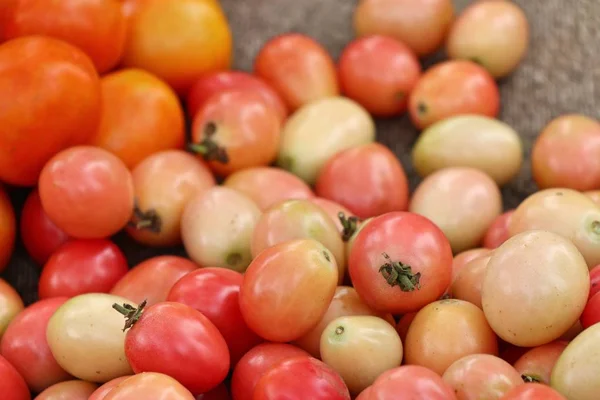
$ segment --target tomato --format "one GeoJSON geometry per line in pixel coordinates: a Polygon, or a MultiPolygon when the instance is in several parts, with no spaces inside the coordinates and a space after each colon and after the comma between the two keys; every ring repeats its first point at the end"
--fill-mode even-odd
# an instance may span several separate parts
{"type": "Polygon", "coordinates": [[[338,277],[338,269],[333,255],[325,246],[313,239],[299,239],[279,243],[262,251],[252,262],[244,275],[240,293],[240,307],[245,321],[251,329],[266,340],[277,342],[286,342],[295,340],[303,336],[319,322],[325,313],[334,295],[338,277]]]}
{"type": "Polygon", "coordinates": [[[232,57],[232,35],[225,15],[216,1],[196,0],[177,0],[173,1],[147,0],[139,2],[129,19],[129,33],[124,52],[123,65],[127,67],[137,67],[154,74],[165,81],[181,94],[186,94],[197,79],[204,74],[229,68],[232,57]]]}
{"type": "Polygon", "coordinates": [[[299,348],[289,344],[279,343],[263,343],[255,347],[246,353],[237,364],[234,369],[231,381],[231,393],[234,400],[253,400],[254,389],[257,383],[263,375],[272,367],[285,360],[304,356],[308,358],[309,354],[299,348]]]}
{"type": "Polygon", "coordinates": [[[479,246],[489,227],[502,212],[502,195],[498,187],[491,177],[479,170],[466,167],[455,167],[442,169],[430,175],[421,182],[414,192],[410,204],[409,210],[428,218],[442,230],[448,239],[454,252],[457,253],[479,246]]]}
{"type": "Polygon", "coordinates": [[[595,324],[600,323],[600,295],[596,294],[590,298],[587,303],[580,318],[581,324],[584,329],[595,324]]]}
{"type": "Polygon", "coordinates": [[[45,264],[52,254],[63,244],[69,239],[68,235],[54,224],[49,218],[42,206],[38,190],[34,189],[29,194],[22,208],[20,222],[20,235],[24,246],[28,253],[35,262],[41,266],[45,264]]]}
{"type": "Polygon", "coordinates": [[[196,396],[196,400],[231,400],[231,397],[227,388],[226,384],[221,384],[214,389],[209,392],[196,396]]]}
{"type": "Polygon", "coordinates": [[[182,277],[188,273],[198,268],[197,264],[185,258],[176,256],[164,255],[150,258],[140,263],[128,271],[115,285],[109,293],[126,298],[136,304],[146,300],[148,306],[161,302],[166,301],[169,292],[174,284],[182,277]]]}
{"type": "Polygon", "coordinates": [[[101,84],[103,113],[98,131],[89,143],[105,149],[116,155],[130,168],[134,167],[147,157],[156,152],[163,150],[183,148],[185,137],[183,111],[177,96],[167,84],[155,76],[145,71],[138,69],[123,69],[101,77],[101,84]]]}
{"type": "Polygon", "coordinates": [[[513,388],[504,395],[501,400],[568,400],[561,395],[561,394],[550,387],[539,383],[527,383],[513,388]]]}
{"type": "Polygon", "coordinates": [[[124,298],[107,294],[93,293],[76,296],[68,300],[57,309],[49,319],[46,334],[48,344],[54,358],[63,369],[74,377],[91,382],[103,383],[124,375],[131,374],[132,370],[126,357],[124,348],[125,334],[122,330],[123,326],[123,317],[110,307],[115,303],[127,303],[134,306],[124,298]]]}
{"type": "Polygon", "coordinates": [[[482,300],[481,291],[485,274],[487,270],[488,263],[492,255],[491,252],[480,256],[466,263],[454,279],[449,291],[454,298],[470,302],[480,308],[482,308],[482,300]]]}
{"type": "Polygon", "coordinates": [[[590,291],[588,299],[589,299],[597,293],[600,292],[600,264],[590,270],[590,291]]]}
{"type": "Polygon", "coordinates": [[[510,219],[515,209],[511,209],[506,211],[495,219],[489,227],[483,239],[483,246],[490,249],[495,249],[504,242],[510,237],[509,232],[510,219]]]}
{"type": "Polygon", "coordinates": [[[125,353],[135,373],[148,372],[156,372],[163,373],[174,378],[194,394],[204,393],[218,386],[227,375],[230,365],[230,357],[226,342],[216,326],[200,312],[184,304],[172,302],[160,302],[144,310],[144,302],[136,308],[114,303],[114,308],[126,317],[125,329],[129,328],[125,341],[125,353]]]}
{"type": "Polygon", "coordinates": [[[587,191],[600,188],[600,122],[587,116],[576,114],[568,114],[557,117],[547,124],[534,142],[531,155],[532,174],[537,186],[541,189],[556,187],[563,188],[568,188],[581,191],[587,191]]]}
{"type": "Polygon", "coordinates": [[[280,95],[285,102],[289,110],[293,111],[308,103],[328,97],[339,95],[339,89],[334,62],[326,49],[310,37],[299,33],[287,33],[273,38],[265,43],[254,60],[254,73],[272,86],[280,95]]]}
{"type": "Polygon", "coordinates": [[[237,90],[220,92],[210,97],[198,111],[193,119],[192,134],[192,143],[189,147],[191,151],[200,155],[207,161],[212,170],[219,175],[224,176],[246,168],[269,165],[276,157],[280,140],[281,122],[276,110],[267,103],[259,93],[252,91],[237,90]]]}
{"type": "Polygon", "coordinates": [[[124,375],[126,376],[119,377],[105,383],[95,390],[91,395],[88,400],[104,400],[107,395],[122,382],[133,375],[124,375]]]}
{"type": "Polygon", "coordinates": [[[378,143],[370,143],[348,149],[338,153],[331,158],[327,162],[320,170],[316,184],[316,194],[321,197],[330,199],[346,207],[355,215],[361,218],[374,217],[391,211],[404,211],[408,209],[409,195],[408,179],[402,165],[393,152],[383,145],[378,143]]]}
{"type": "Polygon", "coordinates": [[[497,117],[500,107],[500,96],[497,84],[487,70],[472,61],[452,60],[440,63],[432,67],[425,72],[412,91],[409,101],[409,111],[412,122],[420,129],[426,128],[437,122],[447,118],[463,114],[470,114],[481,115],[493,118],[497,117]]]}
{"type": "Polygon", "coordinates": [[[452,279],[452,283],[454,281],[462,269],[471,261],[481,256],[486,255],[492,251],[486,248],[473,248],[475,249],[466,250],[455,255],[453,259],[453,263],[452,270],[453,268],[452,279]]]}
{"type": "Polygon", "coordinates": [[[372,219],[358,234],[351,250],[348,267],[351,279],[356,290],[366,304],[376,310],[398,314],[416,311],[440,297],[449,285],[452,272],[452,254],[449,242],[440,229],[427,219],[418,215],[406,212],[392,212],[372,219]]]}
{"type": "Polygon", "coordinates": [[[181,217],[186,204],[196,195],[216,185],[215,179],[205,163],[192,155],[180,150],[166,150],[149,156],[141,162],[133,169],[132,174],[136,203],[133,222],[126,227],[127,233],[138,242],[152,246],[175,246],[181,244],[181,217]]]}
{"type": "Polygon", "coordinates": [[[270,369],[258,381],[254,391],[253,400],[268,400],[280,398],[285,398],[291,400],[302,400],[306,399],[317,400],[350,400],[348,389],[340,376],[328,365],[312,357],[301,356],[283,361],[270,369]]]}
{"type": "Polygon", "coordinates": [[[209,268],[195,270],[182,277],[170,290],[167,301],[185,304],[199,311],[213,323],[219,330],[227,343],[231,359],[231,367],[235,365],[244,354],[262,341],[246,324],[241,313],[239,303],[239,294],[243,276],[238,272],[222,268],[209,268]]]}
{"type": "Polygon", "coordinates": [[[252,261],[251,250],[252,235],[262,212],[252,200],[239,192],[229,188],[219,186],[200,193],[188,201],[182,216],[181,231],[184,246],[190,258],[202,266],[223,267],[243,272],[252,261]]]}
{"type": "Polygon", "coordinates": [[[131,174],[123,162],[115,156],[105,150],[90,146],[76,146],[63,151],[54,156],[45,166],[40,175],[39,192],[42,205],[48,216],[57,226],[70,236],[83,239],[108,237],[122,229],[127,223],[132,215],[134,203],[134,192],[131,174]]]}
{"type": "Polygon", "coordinates": [[[182,385],[170,376],[160,373],[146,372],[134,375],[120,383],[117,387],[110,391],[103,400],[134,400],[157,399],[182,400],[195,400],[194,396],[182,385]]]}
{"type": "Polygon", "coordinates": [[[3,357],[0,354],[0,375],[3,379],[0,379],[0,391],[3,395],[3,400],[30,400],[31,396],[28,387],[24,380],[14,367],[3,357]]]}
{"type": "Polygon", "coordinates": [[[15,243],[16,235],[16,219],[13,207],[8,196],[0,185],[0,272],[2,272],[6,267],[12,255],[15,243]]]}
{"type": "Polygon", "coordinates": [[[593,190],[591,191],[585,191],[584,194],[594,201],[596,204],[600,205],[600,190],[593,190]]]}
{"type": "Polygon", "coordinates": [[[408,400],[415,399],[440,400],[455,400],[456,398],[451,388],[442,380],[440,376],[425,367],[412,365],[405,365],[389,370],[378,377],[371,387],[368,400],[408,400]]]}
{"type": "Polygon", "coordinates": [[[97,129],[101,112],[101,99],[99,78],[90,59],[80,50],[64,42],[47,37],[37,36],[27,36],[7,41],[0,46],[0,121],[0,180],[14,185],[31,186],[36,185],[40,173],[46,162],[59,151],[72,145],[85,143],[97,129]]]}
{"type": "Polygon", "coordinates": [[[396,329],[403,343],[405,343],[407,334],[411,324],[418,312],[412,312],[403,315],[398,321],[396,325],[396,329]]]}
{"type": "Polygon", "coordinates": [[[421,66],[414,52],[404,43],[387,36],[373,35],[367,37],[359,38],[349,43],[342,52],[338,65],[338,72],[342,91],[345,95],[361,104],[373,115],[387,117],[400,114],[406,111],[409,95],[421,74],[421,66]]]}
{"type": "Polygon", "coordinates": [[[431,125],[420,134],[412,149],[412,160],[415,170],[421,177],[425,177],[443,168],[456,167],[469,167],[479,169],[491,177],[500,187],[512,181],[519,173],[523,162],[523,143],[518,133],[509,125],[501,121],[487,116],[470,114],[455,116],[443,119],[431,125]]]}
{"type": "Polygon", "coordinates": [[[357,395],[374,382],[377,377],[387,370],[400,366],[403,355],[403,346],[400,338],[394,327],[388,321],[374,316],[345,316],[334,319],[326,326],[321,336],[321,359],[341,375],[347,385],[351,394],[357,395]]]}
{"type": "Polygon", "coordinates": [[[80,380],[71,380],[69,381],[59,382],[47,388],[36,397],[35,400],[87,400],[98,387],[96,384],[80,380]]]}
{"type": "Polygon", "coordinates": [[[312,199],[314,195],[313,191],[306,183],[296,176],[284,170],[273,167],[254,167],[241,170],[229,175],[223,183],[224,186],[234,189],[244,194],[253,200],[259,207],[263,211],[285,200],[300,199],[312,199]]]}
{"type": "Polygon", "coordinates": [[[221,71],[206,74],[200,77],[191,88],[187,96],[187,107],[188,115],[193,118],[209,99],[213,95],[220,92],[234,90],[246,90],[253,91],[260,95],[269,106],[274,109],[282,122],[287,118],[288,111],[286,106],[282,99],[272,87],[262,79],[249,73],[241,71],[221,71]]]}
{"type": "Polygon", "coordinates": [[[407,44],[420,57],[432,54],[442,46],[446,35],[454,19],[454,9],[452,0],[423,0],[416,2],[412,0],[361,0],[354,12],[353,21],[354,30],[357,36],[363,36],[376,34],[390,36],[407,44]]]}
{"type": "MultiPolygon", "coordinates": [[[[352,249],[357,236],[360,232],[373,218],[369,218],[359,221],[355,218],[345,216],[351,214],[345,214],[344,218],[337,217],[340,222],[344,221],[344,227],[342,231],[342,236],[345,241],[346,239],[346,258],[349,260],[352,249]]],[[[347,273],[347,279],[351,281],[349,275],[347,273]]]]}
{"type": "Polygon", "coordinates": [[[490,325],[499,337],[512,344],[524,347],[538,346],[556,340],[574,325],[584,309],[590,287],[588,268],[582,255],[570,241],[563,237],[547,231],[531,230],[512,237],[494,251],[488,263],[481,290],[483,310],[490,325]]]}
{"type": "Polygon", "coordinates": [[[371,389],[371,385],[364,390],[356,397],[355,396],[355,400],[369,400],[370,396],[371,389]]]}
{"type": "Polygon", "coordinates": [[[500,358],[512,365],[518,361],[520,357],[521,357],[530,350],[533,348],[515,346],[509,343],[505,342],[499,338],[500,358]]]}
{"type": "Polygon", "coordinates": [[[549,385],[552,370],[556,362],[568,344],[568,342],[559,340],[540,346],[531,349],[524,354],[514,363],[514,367],[521,375],[526,382],[538,382],[549,385]]]}
{"type": "Polygon", "coordinates": [[[287,121],[283,129],[277,163],[280,167],[293,173],[309,184],[314,184],[320,170],[330,158],[339,152],[363,144],[375,142],[375,124],[372,118],[364,108],[352,100],[342,97],[332,97],[315,101],[306,105],[293,114],[287,121]],[[316,147],[315,143],[320,143],[316,147]]]}
{"type": "Polygon", "coordinates": [[[72,378],[65,370],[60,367],[50,350],[46,336],[48,322],[53,313],[68,299],[64,297],[58,297],[39,301],[29,306],[15,317],[2,337],[0,352],[17,370],[25,380],[29,388],[34,392],[38,393],[59,382],[72,378]]]}
{"type": "Polygon", "coordinates": [[[8,283],[4,280],[0,278],[0,340],[11,322],[24,308],[24,304],[18,292],[8,283]]]}
{"type": "MultiPolygon", "coordinates": [[[[348,230],[347,235],[344,235],[345,229],[340,218],[340,213],[344,213],[344,218],[348,219],[353,216],[350,210],[338,203],[321,197],[313,197],[308,199],[312,203],[317,205],[331,217],[343,238],[346,242],[346,237],[344,236],[350,235],[355,232],[351,232],[354,228],[348,230]]],[[[358,224],[358,220],[355,222],[358,224]]]]}

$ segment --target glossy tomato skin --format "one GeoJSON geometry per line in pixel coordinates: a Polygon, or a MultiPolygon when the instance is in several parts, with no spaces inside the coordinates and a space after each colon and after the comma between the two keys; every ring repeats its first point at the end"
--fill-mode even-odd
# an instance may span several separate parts
{"type": "Polygon", "coordinates": [[[405,365],[389,370],[378,377],[373,384],[369,392],[368,400],[409,400],[416,399],[439,400],[455,400],[456,398],[452,389],[443,381],[441,377],[434,372],[422,366],[410,365],[405,365]]]}
{"type": "Polygon", "coordinates": [[[58,399],[77,400],[88,400],[89,398],[98,387],[98,385],[93,383],[81,380],[70,380],[57,383],[47,388],[34,399],[37,400],[54,400],[58,399]]]}
{"type": "Polygon", "coordinates": [[[361,104],[372,114],[376,116],[387,117],[402,113],[406,110],[409,95],[421,75],[421,68],[418,58],[410,48],[402,42],[387,36],[373,35],[354,40],[343,51],[338,64],[338,71],[342,93],[361,104]]]}
{"type": "Polygon", "coordinates": [[[589,298],[593,297],[596,293],[600,292],[600,265],[596,266],[590,270],[590,289],[589,298]]]}
{"type": "Polygon", "coordinates": [[[99,78],[90,59],[78,49],[66,43],[52,38],[37,36],[28,36],[7,41],[0,46],[0,96],[0,180],[12,184],[24,186],[32,186],[36,184],[40,173],[46,162],[59,151],[71,145],[85,143],[96,130],[100,119],[101,104],[99,78]]]}
{"type": "Polygon", "coordinates": [[[247,351],[262,342],[261,338],[254,333],[246,324],[241,313],[239,303],[239,295],[240,287],[243,281],[243,275],[238,272],[223,268],[214,268],[208,267],[191,272],[180,279],[170,290],[167,301],[185,304],[199,311],[211,321],[219,330],[227,343],[231,358],[232,368],[247,351]]]}
{"type": "Polygon", "coordinates": [[[510,223],[510,219],[514,210],[512,209],[507,211],[506,211],[495,219],[493,223],[489,227],[483,239],[483,247],[490,249],[496,248],[506,241],[510,237],[508,229],[510,223]]]}
{"type": "Polygon", "coordinates": [[[564,396],[557,391],[546,385],[538,383],[525,383],[525,384],[517,386],[512,389],[504,395],[501,400],[567,400],[564,396]]]}
{"type": "Polygon", "coordinates": [[[24,304],[18,292],[7,282],[0,277],[0,339],[12,320],[23,310],[24,304]]]}
{"type": "Polygon", "coordinates": [[[6,267],[12,254],[14,248],[16,236],[16,219],[13,207],[7,194],[0,185],[0,272],[2,272],[6,267]]]}
{"type": "Polygon", "coordinates": [[[20,235],[23,243],[28,253],[35,262],[41,266],[43,266],[54,252],[69,239],[68,235],[54,224],[47,215],[42,206],[38,190],[34,188],[28,196],[23,206],[20,221],[20,235]]]}
{"type": "Polygon", "coordinates": [[[583,312],[580,318],[581,323],[584,329],[589,327],[600,322],[600,295],[597,293],[589,299],[583,312]]]}
{"type": "Polygon", "coordinates": [[[105,383],[96,389],[91,395],[88,400],[104,400],[109,393],[113,389],[117,387],[120,383],[132,376],[133,375],[124,375],[126,376],[119,377],[105,383]]]}
{"type": "Polygon", "coordinates": [[[530,379],[548,385],[550,384],[550,379],[553,367],[564,350],[567,346],[569,342],[564,340],[558,340],[553,342],[540,346],[531,349],[521,356],[513,365],[515,369],[519,372],[524,379],[530,379]]]}
{"type": "Polygon", "coordinates": [[[107,239],[90,239],[86,240],[73,240],[64,244],[53,254],[45,265],[40,276],[38,293],[41,300],[52,297],[71,297],[85,293],[108,293],[113,287],[128,271],[128,265],[125,256],[116,244],[107,239]]]}
{"type": "Polygon", "coordinates": [[[161,373],[146,372],[136,374],[123,381],[106,395],[103,400],[127,400],[158,399],[181,400],[194,400],[192,393],[176,380],[169,376],[161,373]]]}
{"type": "Polygon", "coordinates": [[[154,305],[145,310],[142,316],[127,333],[125,344],[125,353],[134,372],[159,372],[173,377],[194,394],[200,394],[215,388],[226,378],[230,365],[230,357],[226,341],[213,323],[201,313],[187,305],[171,302],[163,302],[154,305]]]}
{"type": "Polygon", "coordinates": [[[355,240],[351,252],[348,266],[351,279],[355,288],[365,303],[376,310],[399,314],[416,311],[427,304],[439,298],[444,292],[450,283],[452,272],[452,251],[448,241],[440,229],[424,217],[409,212],[391,212],[373,219],[360,231],[355,240]],[[389,262],[383,257],[385,252],[393,262],[400,262],[411,267],[412,274],[420,273],[419,287],[412,291],[403,291],[399,285],[391,286],[380,271],[381,266],[389,262]]]}
{"type": "Polygon", "coordinates": [[[350,400],[350,394],[342,378],[330,367],[317,359],[310,357],[295,357],[281,362],[273,367],[262,376],[256,386],[254,393],[253,400],[270,400],[284,397],[290,400],[302,400],[306,399],[317,400],[350,400]]]}
{"type": "Polygon", "coordinates": [[[5,358],[0,355],[0,375],[3,379],[0,379],[0,392],[5,400],[30,400],[31,396],[26,383],[22,377],[18,372],[5,358]]]}

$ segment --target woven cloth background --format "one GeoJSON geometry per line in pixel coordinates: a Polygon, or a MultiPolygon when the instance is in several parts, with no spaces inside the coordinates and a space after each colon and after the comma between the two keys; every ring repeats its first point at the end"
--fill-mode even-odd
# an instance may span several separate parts
{"type": "MultiPolygon", "coordinates": [[[[502,106],[501,119],[513,126],[523,138],[527,157],[533,140],[548,121],[561,114],[573,112],[583,113],[596,118],[600,118],[600,0],[517,0],[528,16],[531,27],[531,43],[527,57],[515,73],[501,82],[502,106]]],[[[308,34],[325,46],[336,59],[353,35],[351,21],[357,0],[221,0],[233,30],[235,45],[235,68],[250,71],[254,57],[264,42],[276,34],[292,31],[308,34]]],[[[418,182],[410,163],[410,149],[417,135],[406,117],[378,122],[378,140],[387,145],[399,156],[410,177],[413,189],[418,182]]],[[[39,269],[18,244],[18,249],[3,277],[13,283],[28,304],[36,299],[39,269]]],[[[503,189],[505,208],[515,207],[521,199],[535,190],[527,159],[518,178],[503,189]]],[[[121,234],[115,238],[128,257],[131,267],[144,259],[160,253],[184,254],[182,249],[155,250],[142,248],[121,234]]],[[[22,190],[12,194],[15,205],[19,208],[27,192],[22,190]]],[[[458,11],[473,2],[468,0],[454,0],[458,11]]],[[[441,54],[425,61],[426,65],[443,58],[441,54]]]]}

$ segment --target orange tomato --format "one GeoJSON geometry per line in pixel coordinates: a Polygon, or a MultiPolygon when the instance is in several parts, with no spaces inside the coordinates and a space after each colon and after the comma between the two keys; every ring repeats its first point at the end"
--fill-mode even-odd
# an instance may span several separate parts
{"type": "Polygon", "coordinates": [[[141,161],[152,154],[164,150],[182,148],[185,140],[185,123],[182,107],[177,96],[169,86],[157,77],[145,71],[137,69],[124,69],[105,76],[101,80],[103,114],[98,132],[92,140],[91,144],[105,149],[116,155],[130,168],[134,167],[141,161]]]}
{"type": "Polygon", "coordinates": [[[0,273],[4,270],[7,265],[12,253],[14,247],[16,223],[15,216],[10,200],[0,185],[0,273]]]}

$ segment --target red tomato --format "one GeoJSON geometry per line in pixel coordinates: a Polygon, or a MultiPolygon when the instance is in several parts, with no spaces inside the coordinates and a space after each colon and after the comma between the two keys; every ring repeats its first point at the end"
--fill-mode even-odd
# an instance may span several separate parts
{"type": "Polygon", "coordinates": [[[43,36],[28,36],[4,42],[0,48],[0,181],[18,185],[31,186],[37,183],[40,172],[48,160],[59,151],[71,145],[85,143],[97,129],[101,112],[101,96],[98,76],[90,59],[80,50],[62,41],[43,36]]]}
{"type": "Polygon", "coordinates": [[[0,392],[2,395],[3,400],[30,400],[31,396],[29,390],[25,381],[21,375],[17,371],[3,356],[0,356],[0,378],[0,392]]]}
{"type": "Polygon", "coordinates": [[[289,109],[293,111],[303,105],[327,97],[339,95],[339,90],[334,62],[326,49],[313,39],[305,35],[297,33],[288,33],[273,38],[264,45],[256,57],[254,64],[254,72],[268,83],[279,93],[289,109]]]}
{"type": "Polygon", "coordinates": [[[341,88],[343,93],[363,106],[373,115],[386,117],[396,115],[404,112],[407,107],[409,95],[421,75],[421,66],[415,53],[404,43],[387,36],[375,35],[356,39],[343,50],[338,63],[338,70],[341,88]]]}
{"type": "Polygon", "coordinates": [[[38,190],[34,189],[28,196],[23,206],[20,222],[20,234],[25,248],[33,260],[41,266],[45,264],[52,254],[63,244],[69,239],[68,235],[54,224],[47,215],[42,206],[38,190]]]}
{"type": "Polygon", "coordinates": [[[340,152],[334,156],[321,168],[316,185],[316,194],[321,197],[332,200],[348,208],[352,213],[361,218],[369,218],[393,211],[404,211],[408,209],[409,195],[409,190],[407,177],[401,164],[392,151],[382,144],[376,143],[370,143],[340,152]]]}
{"type": "Polygon", "coordinates": [[[57,383],[51,386],[36,396],[35,400],[89,400],[89,398],[98,387],[97,384],[77,379],[57,383]]]}
{"type": "Polygon", "coordinates": [[[231,388],[233,400],[253,400],[253,396],[256,385],[260,379],[269,369],[285,360],[302,356],[309,357],[309,354],[303,350],[290,344],[278,343],[263,343],[253,348],[244,355],[237,364],[234,369],[231,381],[231,388]]]}
{"type": "Polygon", "coordinates": [[[453,258],[449,242],[440,229],[426,218],[416,214],[405,212],[392,212],[372,219],[357,235],[352,248],[348,265],[351,279],[355,288],[365,303],[376,310],[399,314],[413,312],[439,298],[450,284],[453,258]]]}
{"type": "Polygon", "coordinates": [[[143,303],[137,308],[127,308],[122,305],[112,306],[125,315],[129,315],[127,324],[134,324],[127,333],[125,341],[125,354],[135,374],[143,372],[156,372],[165,374],[175,379],[195,395],[204,393],[218,386],[226,378],[230,365],[230,357],[226,341],[213,323],[201,313],[186,305],[172,302],[162,302],[145,309],[143,303]]]}
{"type": "Polygon", "coordinates": [[[209,392],[196,396],[196,400],[231,400],[231,397],[227,388],[226,384],[221,384],[214,389],[209,392]]]}
{"type": "Polygon", "coordinates": [[[356,400],[370,400],[371,386],[369,386],[363,390],[355,399],[356,400]]]}
{"type": "Polygon", "coordinates": [[[42,205],[48,216],[57,226],[70,236],[78,238],[102,238],[110,236],[122,229],[129,221],[133,211],[134,201],[134,191],[131,173],[120,159],[105,150],[90,146],[78,146],[63,151],[54,156],[46,165],[40,175],[39,190],[42,205]]]}
{"type": "Polygon", "coordinates": [[[580,321],[584,329],[585,329],[595,324],[600,322],[600,294],[597,293],[589,299],[583,312],[580,318],[580,321]]]}
{"type": "Polygon", "coordinates": [[[10,258],[11,258],[15,243],[16,229],[16,221],[13,207],[8,196],[0,185],[0,273],[4,270],[8,264],[10,258]]]}
{"type": "Polygon", "coordinates": [[[453,259],[453,263],[452,270],[453,268],[452,278],[452,282],[455,280],[461,270],[471,261],[482,256],[487,255],[490,251],[490,249],[484,248],[473,248],[475,249],[470,249],[457,254],[453,259]]]}
{"type": "Polygon", "coordinates": [[[329,215],[334,222],[338,228],[340,234],[344,234],[345,231],[347,231],[343,238],[344,240],[352,235],[352,226],[348,225],[348,228],[344,228],[344,226],[340,217],[340,212],[343,213],[346,220],[352,216],[352,212],[350,210],[338,203],[321,197],[313,197],[308,199],[310,202],[318,206],[329,215]]]}
{"type": "Polygon", "coordinates": [[[204,105],[212,95],[225,91],[236,90],[249,90],[258,93],[268,105],[274,109],[282,122],[286,119],[288,112],[286,105],[281,98],[270,85],[260,78],[246,72],[240,71],[221,71],[204,75],[192,86],[187,97],[187,108],[188,114],[192,119],[196,114],[204,105]]]}
{"type": "Polygon", "coordinates": [[[550,377],[555,364],[567,346],[569,342],[561,340],[557,340],[531,349],[521,356],[513,365],[524,381],[540,382],[545,384],[550,385],[550,377]]]}
{"type": "Polygon", "coordinates": [[[38,393],[54,384],[72,378],[69,374],[59,366],[50,350],[46,337],[46,329],[50,318],[54,313],[67,299],[66,297],[58,297],[50,299],[41,300],[29,306],[12,321],[2,338],[0,352],[20,373],[31,390],[38,393]]]}
{"type": "Polygon", "coordinates": [[[88,239],[86,240],[72,240],[61,246],[50,258],[43,268],[39,282],[39,299],[54,297],[73,297],[80,294],[89,293],[108,293],[113,287],[128,271],[127,261],[120,248],[108,239],[88,239]]]}
{"type": "Polygon", "coordinates": [[[590,298],[600,291],[600,265],[596,266],[590,270],[590,281],[591,281],[589,297],[590,298]]]}
{"type": "Polygon", "coordinates": [[[505,394],[500,400],[568,400],[558,392],[550,387],[539,383],[526,383],[515,387],[505,394]]]}
{"type": "Polygon", "coordinates": [[[434,66],[425,72],[415,87],[409,99],[409,111],[412,122],[420,129],[424,129],[436,122],[454,116],[462,114],[473,114],[482,115],[494,118],[498,115],[500,107],[500,96],[497,84],[487,70],[475,63],[470,61],[455,60],[443,62],[434,66]]]}
{"type": "Polygon", "coordinates": [[[494,221],[489,227],[483,239],[483,247],[490,249],[495,249],[503,243],[510,237],[509,235],[508,228],[510,223],[510,219],[515,209],[511,209],[498,216],[494,221]]]}
{"type": "Polygon", "coordinates": [[[312,357],[301,356],[283,361],[270,369],[262,376],[255,387],[253,400],[270,400],[284,398],[288,400],[303,400],[307,399],[316,400],[350,400],[350,393],[343,380],[333,369],[321,361],[312,357]]]}
{"type": "Polygon", "coordinates": [[[240,287],[243,281],[242,273],[223,268],[209,268],[197,269],[182,277],[170,290],[167,301],[178,302],[189,306],[199,311],[211,321],[219,330],[227,343],[231,358],[231,367],[235,365],[246,352],[262,341],[246,324],[240,311],[239,300],[240,287]]]}
{"type": "Polygon", "coordinates": [[[91,395],[88,400],[104,400],[107,395],[108,395],[110,391],[116,387],[122,382],[133,375],[127,375],[125,376],[119,377],[111,380],[105,383],[95,390],[91,395]]]}
{"type": "Polygon", "coordinates": [[[432,371],[422,366],[409,365],[395,368],[388,371],[379,376],[371,386],[369,400],[410,400],[414,399],[433,400],[455,400],[456,398],[452,389],[443,381],[441,377],[432,371]]]}

